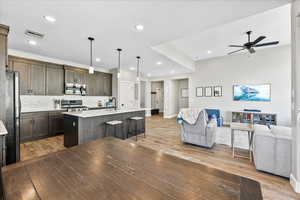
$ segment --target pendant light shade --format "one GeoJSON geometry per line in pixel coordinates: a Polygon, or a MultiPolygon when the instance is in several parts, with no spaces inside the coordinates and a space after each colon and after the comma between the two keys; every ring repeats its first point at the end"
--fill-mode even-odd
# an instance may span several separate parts
{"type": "Polygon", "coordinates": [[[118,53],[118,70],[117,77],[119,80],[121,73],[120,75],[121,69],[121,62],[120,64],[121,60],[121,53],[122,49],[119,48],[117,49],[118,53]]]}
{"type": "Polygon", "coordinates": [[[135,57],[137,58],[137,81],[140,81],[140,56],[135,57]]]}
{"type": "Polygon", "coordinates": [[[88,37],[88,38],[90,41],[90,61],[89,74],[94,74],[93,59],[93,46],[92,46],[94,39],[93,37],[88,37]]]}

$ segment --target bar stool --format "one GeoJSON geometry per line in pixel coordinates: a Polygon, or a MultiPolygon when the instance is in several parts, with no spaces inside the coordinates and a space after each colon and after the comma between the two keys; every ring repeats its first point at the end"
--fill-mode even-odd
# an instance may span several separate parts
{"type": "Polygon", "coordinates": [[[116,135],[117,131],[117,127],[120,126],[121,126],[122,129],[122,125],[123,123],[122,121],[114,120],[113,121],[109,121],[105,123],[106,125],[105,135],[106,137],[109,136],[108,129],[109,127],[113,127],[114,129],[114,135],[112,136],[117,137],[116,135]]]}
{"type": "MultiPolygon", "coordinates": [[[[138,134],[138,123],[139,121],[145,119],[142,117],[134,116],[136,117],[131,117],[129,118],[130,122],[130,128],[132,124],[133,126],[134,124],[134,129],[132,133],[136,136],[136,140],[137,142],[138,134]]],[[[146,137],[145,132],[144,130],[144,137],[146,137]]],[[[127,133],[127,137],[128,139],[128,135],[127,133]]]]}

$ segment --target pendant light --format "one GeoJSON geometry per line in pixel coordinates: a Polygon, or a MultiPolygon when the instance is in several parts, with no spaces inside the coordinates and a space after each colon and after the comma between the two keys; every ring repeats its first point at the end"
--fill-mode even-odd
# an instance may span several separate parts
{"type": "Polygon", "coordinates": [[[88,37],[88,38],[90,41],[90,61],[89,74],[94,74],[93,59],[93,53],[92,44],[94,40],[94,38],[92,37],[88,37]]]}
{"type": "Polygon", "coordinates": [[[118,53],[118,70],[117,77],[119,80],[121,71],[121,64],[120,66],[121,59],[120,61],[121,57],[120,58],[122,49],[119,48],[117,49],[118,53]]]}
{"type": "Polygon", "coordinates": [[[135,57],[137,58],[137,81],[140,81],[140,65],[139,67],[140,63],[140,56],[135,57]]]}

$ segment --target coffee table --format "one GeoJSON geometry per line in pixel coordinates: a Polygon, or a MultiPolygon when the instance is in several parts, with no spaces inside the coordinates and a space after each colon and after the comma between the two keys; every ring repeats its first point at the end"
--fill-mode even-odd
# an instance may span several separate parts
{"type": "Polygon", "coordinates": [[[245,123],[232,122],[230,125],[231,131],[231,141],[232,153],[233,157],[237,157],[248,158],[252,163],[252,156],[253,144],[254,128],[253,124],[245,123]],[[246,132],[248,133],[249,151],[249,157],[239,155],[235,153],[234,141],[235,135],[235,131],[239,131],[246,132]]]}

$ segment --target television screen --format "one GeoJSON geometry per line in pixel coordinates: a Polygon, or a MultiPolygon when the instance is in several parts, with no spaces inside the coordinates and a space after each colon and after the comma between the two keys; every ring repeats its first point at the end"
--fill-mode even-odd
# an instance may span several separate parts
{"type": "Polygon", "coordinates": [[[233,88],[233,99],[236,101],[271,101],[271,85],[269,84],[263,84],[259,85],[234,85],[233,88]]]}

